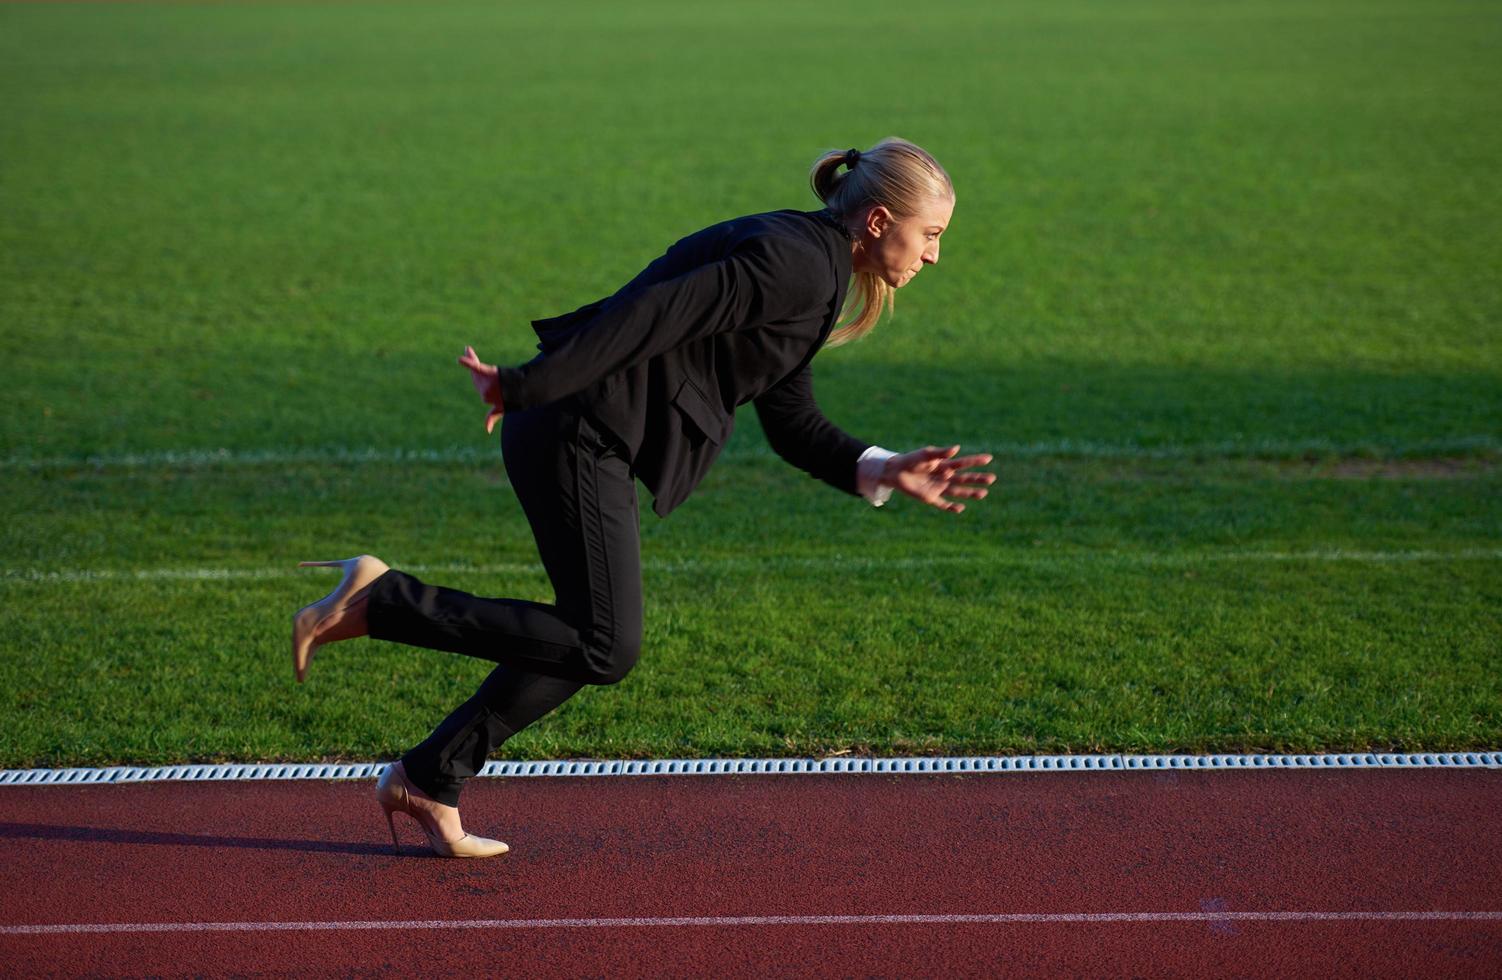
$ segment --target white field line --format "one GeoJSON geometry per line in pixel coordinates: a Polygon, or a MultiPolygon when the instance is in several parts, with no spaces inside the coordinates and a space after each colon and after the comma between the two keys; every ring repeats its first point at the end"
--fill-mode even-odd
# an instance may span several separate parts
{"type": "Polygon", "coordinates": [[[815,915],[514,919],[323,921],[110,923],[85,923],[0,926],[0,935],[46,935],[61,934],[368,930],[405,931],[435,929],[620,928],[694,926],[727,927],[752,926],[1022,924],[1209,922],[1254,921],[1258,922],[1397,921],[1502,921],[1502,911],[1335,911],[1028,913],[971,914],[815,915]]]}
{"type": "MultiPolygon", "coordinates": [[[[1057,457],[1091,459],[1287,458],[1308,455],[1389,457],[1502,451],[1502,438],[1490,435],[1468,436],[1403,443],[1370,442],[1341,444],[1319,439],[1291,441],[1228,441],[1214,444],[1174,445],[1113,444],[1071,439],[1022,443],[979,438],[960,442],[963,454],[986,452],[1001,458],[1057,457]]],[[[117,468],[188,468],[222,466],[271,466],[304,463],[369,464],[420,464],[501,463],[499,440],[482,444],[417,449],[338,446],[247,449],[214,448],[111,453],[42,457],[16,455],[0,458],[0,470],[18,469],[117,468]]],[[[776,458],[770,449],[763,446],[749,446],[726,450],[722,459],[776,458]]],[[[953,445],[956,440],[951,439],[931,444],[953,445]]]]}
{"type": "MultiPolygon", "coordinates": [[[[1239,551],[1184,553],[1089,552],[1038,554],[969,554],[907,558],[880,558],[840,554],[811,557],[772,556],[743,558],[645,560],[641,565],[644,572],[675,573],[792,569],[881,570],[907,570],[951,566],[1020,566],[1047,567],[1075,564],[1108,564],[1179,567],[1206,563],[1303,562],[1383,564],[1413,562],[1487,561],[1502,560],[1502,548],[1474,548],[1449,551],[1356,551],[1337,549],[1301,551],[1239,551]]],[[[291,564],[284,567],[236,568],[211,567],[183,568],[105,569],[0,568],[0,580],[35,582],[249,580],[300,578],[321,581],[329,577],[291,564]]],[[[541,563],[507,563],[485,564],[452,563],[403,565],[399,569],[414,574],[542,575],[541,563]]]]}

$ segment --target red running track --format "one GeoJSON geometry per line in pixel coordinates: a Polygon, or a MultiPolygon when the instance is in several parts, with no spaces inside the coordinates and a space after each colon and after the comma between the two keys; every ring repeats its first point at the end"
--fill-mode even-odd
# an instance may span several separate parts
{"type": "Polygon", "coordinates": [[[463,802],[467,828],[508,841],[511,853],[488,861],[440,859],[419,847],[415,824],[398,814],[407,854],[394,856],[370,780],[0,787],[0,972],[10,975],[61,974],[457,973],[527,976],[1073,975],[1077,976],[1502,976],[1502,770],[1400,770],[597,777],[484,779],[471,783],[463,802]],[[17,926],[155,924],[163,931],[21,933],[17,926]],[[1010,916],[1002,919],[874,921],[879,916],[1010,916]],[[685,917],[697,922],[601,922],[685,917]],[[1441,913],[1427,918],[1379,917],[1389,913],[1441,913]],[[733,921],[733,917],[794,917],[775,921],[733,921]]]}

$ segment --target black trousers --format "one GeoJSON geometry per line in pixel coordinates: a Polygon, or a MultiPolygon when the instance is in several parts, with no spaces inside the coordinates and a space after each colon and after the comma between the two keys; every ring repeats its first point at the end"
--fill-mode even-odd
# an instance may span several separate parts
{"type": "Polygon", "coordinates": [[[375,580],[369,594],[367,613],[370,637],[482,658],[498,664],[472,697],[455,709],[428,738],[401,757],[410,781],[439,801],[456,806],[463,782],[478,773],[493,749],[586,686],[618,683],[639,657],[642,632],[639,513],[634,479],[621,449],[568,400],[502,416],[502,452],[508,476],[530,524],[545,569],[554,587],[555,605],[505,598],[483,598],[453,589],[427,584],[394,568],[375,580]]]}

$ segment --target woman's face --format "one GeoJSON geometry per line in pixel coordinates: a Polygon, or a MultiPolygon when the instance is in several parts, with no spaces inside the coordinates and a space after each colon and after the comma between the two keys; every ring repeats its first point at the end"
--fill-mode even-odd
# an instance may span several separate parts
{"type": "Polygon", "coordinates": [[[949,224],[954,206],[952,198],[931,202],[916,214],[899,220],[883,205],[874,206],[866,213],[863,224],[853,246],[854,270],[875,272],[894,288],[899,288],[912,280],[925,263],[932,264],[938,262],[940,237],[949,224]]]}

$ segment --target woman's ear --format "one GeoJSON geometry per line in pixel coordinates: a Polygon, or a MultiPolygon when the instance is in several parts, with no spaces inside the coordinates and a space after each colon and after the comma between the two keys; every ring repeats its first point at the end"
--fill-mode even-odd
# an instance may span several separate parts
{"type": "Polygon", "coordinates": [[[868,211],[865,221],[865,229],[872,237],[879,238],[890,228],[893,222],[893,217],[891,213],[885,206],[875,205],[868,211]]]}

